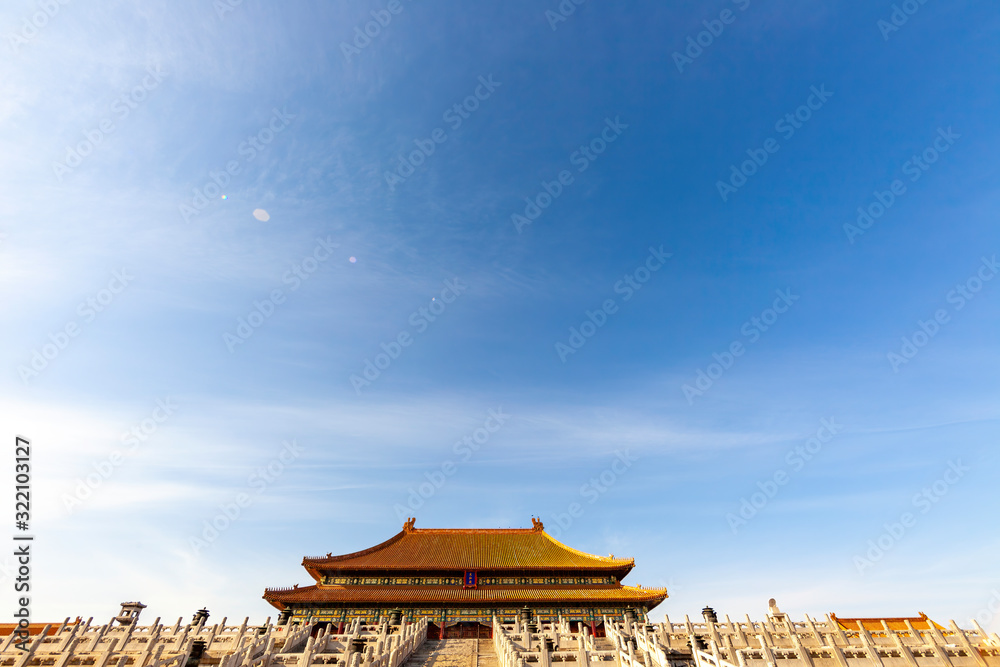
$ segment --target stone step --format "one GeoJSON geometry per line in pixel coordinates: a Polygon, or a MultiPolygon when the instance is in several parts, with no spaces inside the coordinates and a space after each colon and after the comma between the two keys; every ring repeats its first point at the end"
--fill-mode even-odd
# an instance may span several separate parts
{"type": "Polygon", "coordinates": [[[497,667],[498,663],[497,657],[492,639],[478,639],[478,651],[476,667],[497,667]]]}
{"type": "Polygon", "coordinates": [[[443,640],[429,640],[424,642],[405,663],[405,667],[475,667],[476,648],[476,639],[445,639],[443,640]]]}

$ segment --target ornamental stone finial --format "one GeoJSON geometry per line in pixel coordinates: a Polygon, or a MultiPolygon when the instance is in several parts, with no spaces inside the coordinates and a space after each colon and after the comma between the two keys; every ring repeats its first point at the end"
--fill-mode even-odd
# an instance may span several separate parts
{"type": "Polygon", "coordinates": [[[542,521],[538,518],[532,517],[533,530],[536,532],[540,532],[544,530],[544,526],[542,521]]]}

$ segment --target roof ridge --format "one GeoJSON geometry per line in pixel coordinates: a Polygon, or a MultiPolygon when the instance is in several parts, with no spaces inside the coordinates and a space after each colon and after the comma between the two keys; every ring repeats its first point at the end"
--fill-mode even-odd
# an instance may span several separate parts
{"type": "Polygon", "coordinates": [[[338,561],[367,555],[383,549],[398,541],[405,536],[407,531],[403,530],[381,543],[363,550],[351,553],[334,556],[330,552],[326,556],[314,557],[307,557],[303,559],[303,565],[308,561],[338,561]]]}
{"type": "Polygon", "coordinates": [[[856,621],[860,620],[865,621],[879,621],[884,620],[888,621],[919,620],[926,620],[920,617],[899,617],[877,616],[872,617],[849,617],[847,618],[837,617],[837,620],[846,621],[844,620],[856,621]]]}
{"type": "Polygon", "coordinates": [[[414,533],[505,533],[509,532],[522,533],[529,533],[538,532],[530,528],[419,528],[421,529],[414,528],[409,532],[414,533]]]}
{"type": "Polygon", "coordinates": [[[320,579],[319,569],[348,569],[353,566],[363,569],[398,569],[404,565],[419,569],[440,565],[440,569],[458,568],[473,569],[548,569],[553,568],[611,570],[622,572],[619,579],[634,567],[635,558],[616,558],[612,555],[605,557],[570,547],[546,532],[540,520],[533,518],[533,528],[414,528],[415,519],[409,518],[401,531],[383,542],[369,548],[345,554],[303,558],[302,563],[315,579],[320,579]]]}

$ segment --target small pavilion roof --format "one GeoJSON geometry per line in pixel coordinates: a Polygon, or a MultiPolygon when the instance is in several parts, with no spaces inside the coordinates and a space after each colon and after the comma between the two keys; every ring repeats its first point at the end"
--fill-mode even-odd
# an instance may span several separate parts
{"type": "Polygon", "coordinates": [[[855,631],[859,630],[859,623],[866,630],[870,632],[885,631],[882,622],[885,621],[890,629],[896,631],[907,631],[906,621],[909,621],[916,630],[930,630],[932,626],[940,630],[945,630],[945,628],[931,620],[925,613],[920,612],[918,617],[876,617],[854,618],[841,618],[834,614],[830,614],[831,619],[838,623],[841,629],[855,631]]]}

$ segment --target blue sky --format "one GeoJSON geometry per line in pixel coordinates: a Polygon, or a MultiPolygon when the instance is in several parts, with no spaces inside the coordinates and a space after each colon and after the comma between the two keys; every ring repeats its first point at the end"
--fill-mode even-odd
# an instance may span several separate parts
{"type": "Polygon", "coordinates": [[[37,620],[112,615],[121,600],[141,599],[152,617],[188,616],[203,605],[220,617],[261,619],[274,612],[260,597],[265,587],[308,583],[302,556],[362,550],[395,534],[408,514],[422,527],[528,527],[533,514],[576,549],[637,558],[630,582],[670,589],[654,616],[696,614],[706,603],[734,617],[763,615],[769,596],[794,615],[929,615],[967,625],[1000,587],[998,513],[997,302],[1000,12],[989,3],[793,2],[626,3],[347,1],[341,2],[18,2],[0,11],[0,268],[3,312],[0,408],[5,440],[32,439],[33,610],[37,620]]]}

